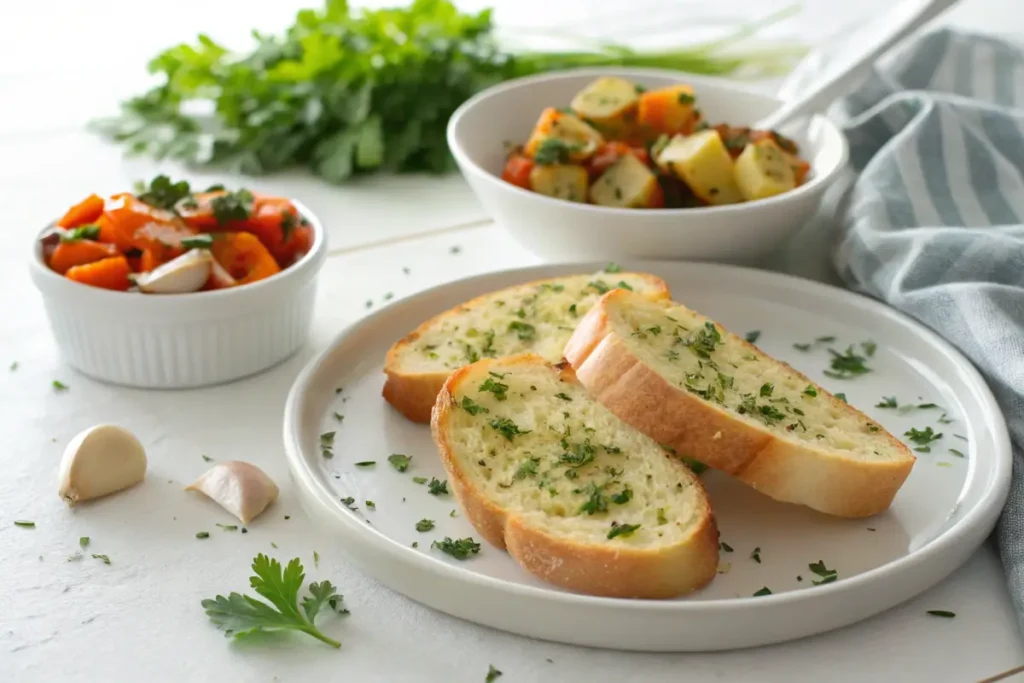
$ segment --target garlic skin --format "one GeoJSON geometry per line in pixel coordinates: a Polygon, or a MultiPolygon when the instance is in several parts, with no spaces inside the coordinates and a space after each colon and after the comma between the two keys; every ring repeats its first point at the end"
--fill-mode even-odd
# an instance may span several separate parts
{"type": "Polygon", "coordinates": [[[148,273],[139,274],[135,279],[136,286],[144,293],[161,294],[176,294],[197,292],[206,284],[211,272],[213,258],[209,251],[204,249],[191,249],[180,256],[159,266],[148,273]]]}
{"type": "Polygon", "coordinates": [[[249,463],[241,461],[230,461],[216,464],[185,489],[199,491],[216,502],[243,523],[247,523],[256,517],[278,498],[279,491],[277,485],[259,468],[249,463]]]}
{"type": "Polygon", "coordinates": [[[59,494],[70,506],[126,489],[144,480],[147,465],[147,459],[144,448],[138,439],[129,431],[119,426],[106,424],[89,428],[74,437],[64,451],[59,472],[59,494]]]}

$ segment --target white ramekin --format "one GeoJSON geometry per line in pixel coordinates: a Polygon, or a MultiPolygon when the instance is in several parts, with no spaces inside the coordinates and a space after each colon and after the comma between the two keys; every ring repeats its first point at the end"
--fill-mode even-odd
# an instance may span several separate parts
{"type": "Polygon", "coordinates": [[[320,221],[298,202],[292,202],[313,227],[314,237],[311,249],[302,259],[273,277],[236,288],[176,295],[142,295],[106,290],[77,283],[50,270],[43,261],[41,243],[36,239],[30,266],[30,275],[42,298],[58,348],[68,364],[88,376],[118,385],[155,389],[191,388],[223,383],[258,373],[288,358],[308,340],[314,310],[317,276],[326,256],[326,237],[320,221]]]}

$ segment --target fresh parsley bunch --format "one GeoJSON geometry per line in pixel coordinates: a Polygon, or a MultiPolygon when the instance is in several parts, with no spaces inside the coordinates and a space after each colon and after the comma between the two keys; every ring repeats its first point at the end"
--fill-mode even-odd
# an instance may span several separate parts
{"type": "MultiPolygon", "coordinates": [[[[619,45],[602,44],[583,52],[507,53],[495,41],[490,11],[463,15],[447,0],[415,0],[407,7],[351,12],[345,0],[328,0],[322,10],[303,9],[281,37],[254,32],[255,46],[248,54],[236,55],[203,34],[194,45],[182,44],[166,50],[149,63],[150,72],[159,76],[161,84],[123,103],[121,116],[96,122],[96,128],[107,137],[125,143],[132,152],[196,164],[225,163],[244,173],[259,174],[302,163],[329,182],[340,183],[356,174],[379,170],[444,172],[454,166],[445,141],[446,122],[455,109],[475,92],[505,79],[560,68],[607,65],[660,67],[699,73],[725,74],[755,62],[768,70],[790,60],[793,50],[742,56],[720,54],[730,39],[690,48],[656,52],[638,52],[619,45]],[[197,101],[210,104],[213,116],[190,115],[197,101]]],[[[751,34],[753,26],[739,28],[736,39],[751,34]]]]}
{"type": "Polygon", "coordinates": [[[250,586],[271,604],[233,591],[226,597],[218,594],[215,599],[204,599],[201,604],[214,624],[225,630],[226,635],[241,638],[260,631],[294,630],[302,632],[336,648],[341,648],[341,643],[323,634],[314,624],[314,620],[325,605],[342,614],[349,613],[342,605],[342,597],[329,581],[313,582],[308,587],[309,594],[299,604],[299,594],[304,581],[304,570],[299,558],[292,559],[284,569],[276,559],[269,558],[261,553],[253,560],[252,569],[255,575],[250,578],[250,586]]]}

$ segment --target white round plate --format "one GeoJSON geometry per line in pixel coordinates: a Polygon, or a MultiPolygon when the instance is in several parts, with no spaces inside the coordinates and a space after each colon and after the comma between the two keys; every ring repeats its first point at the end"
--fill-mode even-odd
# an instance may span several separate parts
{"type": "Polygon", "coordinates": [[[299,375],[288,399],[283,427],[287,457],[307,511],[324,525],[362,570],[410,598],[455,616],[528,636],[574,644],[633,650],[674,651],[718,650],[766,644],[806,636],[856,622],[891,607],[934,585],[966,560],[991,531],[1008,493],[1011,467],[1009,436],[999,409],[979,374],[957,351],[922,326],[872,300],[820,284],[774,273],[708,264],[637,262],[622,267],[654,273],[667,281],[675,297],[738,333],[760,330],[759,346],[847,399],[898,436],[913,428],[942,434],[919,459],[889,511],[872,519],[840,520],[772,500],[718,473],[704,474],[723,541],[720,573],[707,588],[679,600],[649,601],[602,598],[570,593],[543,583],[526,573],[503,551],[484,542],[480,554],[459,562],[431,548],[432,540],[478,536],[450,496],[435,497],[412,477],[446,478],[427,426],[407,422],[381,398],[383,358],[389,346],[430,316],[486,292],[538,278],[599,271],[598,264],[548,265],[483,275],[447,284],[396,302],[353,325],[299,375]],[[847,381],[827,378],[828,349],[875,343],[869,373],[847,381]],[[818,586],[809,564],[820,561],[838,573],[838,581],[818,586]],[[412,456],[410,470],[401,474],[387,462],[393,452],[412,456]],[[895,396],[900,405],[938,404],[905,410],[874,407],[886,396],[895,396]],[[335,431],[332,459],[321,456],[320,434],[335,431]],[[414,525],[422,518],[435,520],[434,530],[419,534],[414,525]],[[806,352],[793,346],[832,335],[835,342],[817,342],[806,352]],[[772,595],[751,597],[765,586],[772,595]]]}

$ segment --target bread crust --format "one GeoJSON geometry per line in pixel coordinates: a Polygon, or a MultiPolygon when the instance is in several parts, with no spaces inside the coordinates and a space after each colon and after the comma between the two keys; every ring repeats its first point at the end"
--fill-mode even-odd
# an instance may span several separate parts
{"type": "MultiPolygon", "coordinates": [[[[531,281],[476,297],[428,319],[392,346],[386,356],[384,370],[386,377],[382,392],[384,399],[409,420],[419,423],[429,423],[436,397],[450,372],[436,372],[414,373],[402,371],[400,364],[400,356],[404,348],[415,343],[420,336],[444,318],[456,316],[509,290],[537,286],[562,280],[572,275],[531,281]]],[[[642,277],[649,282],[651,290],[643,294],[646,298],[657,300],[669,298],[670,294],[667,284],[660,278],[646,273],[631,273],[642,277]]]]}
{"type": "MultiPolygon", "coordinates": [[[[586,544],[555,536],[526,522],[523,518],[487,499],[461,468],[448,440],[449,421],[455,402],[454,396],[461,381],[494,363],[490,358],[459,369],[447,378],[437,398],[431,421],[432,433],[448,476],[451,489],[471,524],[491,544],[504,549],[526,570],[545,581],[572,591],[605,597],[655,599],[678,597],[704,586],[714,578],[718,564],[718,530],[707,495],[698,478],[693,479],[700,492],[697,524],[693,524],[689,535],[676,544],[657,549],[635,548],[627,546],[586,544]]],[[[545,360],[531,353],[503,360],[505,368],[511,363],[547,364],[545,360]]]]}
{"type": "MultiPolygon", "coordinates": [[[[886,461],[857,460],[838,452],[781,437],[767,428],[748,423],[725,410],[671,384],[632,353],[609,321],[609,307],[617,305],[626,292],[609,292],[585,315],[565,348],[565,357],[591,395],[626,423],[677,452],[732,475],[774,499],[806,506],[831,515],[854,518],[873,516],[887,509],[913,467],[915,459],[907,447],[889,433],[882,433],[906,458],[886,461]]],[[[841,410],[855,413],[867,423],[871,419],[822,389],[819,394],[841,410]]],[[[792,373],[812,385],[805,376],[781,362],[792,373]]]]}

